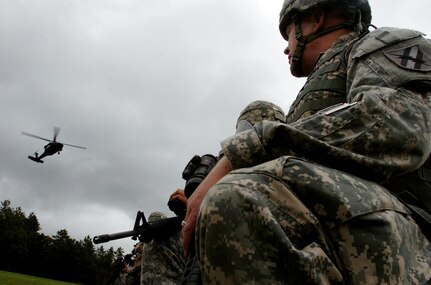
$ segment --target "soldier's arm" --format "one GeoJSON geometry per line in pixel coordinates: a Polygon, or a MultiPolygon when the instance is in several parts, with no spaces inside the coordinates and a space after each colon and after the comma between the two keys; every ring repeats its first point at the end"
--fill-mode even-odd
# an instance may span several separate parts
{"type": "Polygon", "coordinates": [[[186,215],[184,221],[186,222],[183,227],[182,233],[183,241],[183,247],[185,256],[189,256],[191,243],[194,239],[195,227],[201,203],[209,189],[232,170],[232,166],[226,157],[222,157],[217,163],[211,171],[199,185],[187,201],[187,210],[186,215]]]}
{"type": "MultiPolygon", "coordinates": [[[[252,130],[240,133],[222,142],[224,152],[231,162],[234,169],[258,164],[283,155],[294,155],[332,167],[347,170],[360,176],[364,175],[378,181],[384,180],[392,175],[410,171],[420,166],[427,158],[431,150],[430,142],[431,138],[431,72],[422,70],[414,71],[400,68],[386,56],[377,52],[364,58],[358,58],[350,71],[348,104],[331,107],[290,125],[265,121],[256,124],[252,130]]],[[[430,50],[422,50],[430,55],[430,50]]]]}

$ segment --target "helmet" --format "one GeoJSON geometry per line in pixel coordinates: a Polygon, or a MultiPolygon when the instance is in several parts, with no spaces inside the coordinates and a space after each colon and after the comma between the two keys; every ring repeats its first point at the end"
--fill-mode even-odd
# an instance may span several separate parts
{"type": "Polygon", "coordinates": [[[279,29],[284,39],[288,41],[288,36],[286,33],[286,26],[292,23],[295,25],[295,36],[298,42],[292,58],[291,73],[295,76],[300,77],[309,75],[304,70],[301,62],[303,54],[308,43],[320,37],[339,29],[347,27],[353,28],[360,37],[368,33],[368,27],[371,22],[371,9],[367,0],[285,0],[280,15],[279,29]],[[326,27],[314,33],[304,36],[302,32],[301,23],[301,17],[316,10],[326,8],[337,8],[347,15],[346,19],[343,23],[337,24],[331,27],[326,27]]]}
{"type": "Polygon", "coordinates": [[[154,212],[152,212],[148,218],[148,222],[155,222],[161,220],[168,218],[167,217],[164,213],[156,211],[154,212]]]}
{"type": "Polygon", "coordinates": [[[288,41],[287,35],[285,34],[286,26],[290,23],[295,22],[294,18],[300,15],[308,12],[317,8],[326,7],[332,5],[339,5],[347,8],[351,13],[352,11],[352,16],[356,15],[359,10],[360,12],[360,18],[356,19],[352,24],[356,25],[361,24],[358,21],[363,23],[367,28],[371,23],[371,9],[369,4],[367,0],[285,0],[280,13],[279,28],[282,35],[288,41]]]}
{"type": "Polygon", "coordinates": [[[253,102],[246,106],[246,108],[242,110],[238,119],[236,127],[238,132],[244,130],[244,125],[243,127],[244,122],[248,122],[248,126],[252,126],[256,123],[260,121],[265,120],[285,122],[285,116],[284,112],[281,107],[277,106],[277,105],[270,102],[258,100],[253,102]]]}

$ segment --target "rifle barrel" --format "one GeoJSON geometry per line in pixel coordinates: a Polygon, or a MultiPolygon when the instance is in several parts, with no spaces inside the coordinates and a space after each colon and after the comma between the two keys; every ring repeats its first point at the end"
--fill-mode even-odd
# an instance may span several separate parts
{"type": "MultiPolygon", "coordinates": [[[[104,234],[93,237],[93,243],[98,244],[108,242],[110,241],[127,237],[132,237],[132,239],[137,239],[139,236],[139,240],[145,243],[149,243],[154,239],[162,239],[173,235],[181,231],[182,227],[181,224],[182,218],[175,216],[176,217],[167,218],[148,223],[144,218],[142,226],[138,224],[140,223],[135,223],[135,226],[133,230],[115,233],[108,234],[104,234]]],[[[139,218],[143,218],[140,215],[141,212],[138,212],[137,218],[137,222],[139,222],[139,218]]]]}
{"type": "Polygon", "coordinates": [[[96,244],[108,242],[112,240],[120,239],[123,238],[127,237],[136,236],[137,234],[138,233],[134,230],[130,230],[130,231],[119,232],[117,233],[105,234],[93,237],[93,242],[96,244]]]}

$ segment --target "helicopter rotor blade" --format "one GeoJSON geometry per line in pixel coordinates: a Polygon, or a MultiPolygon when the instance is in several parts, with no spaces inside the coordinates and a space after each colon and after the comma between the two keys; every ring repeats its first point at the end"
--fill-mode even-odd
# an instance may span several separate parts
{"type": "Polygon", "coordinates": [[[51,140],[35,135],[25,132],[22,131],[22,134],[28,136],[36,138],[50,142],[51,142],[51,140]]]}
{"type": "Polygon", "coordinates": [[[62,143],[64,145],[73,147],[82,149],[86,149],[86,147],[75,145],[70,144],[62,143]]]}
{"type": "Polygon", "coordinates": [[[54,134],[53,141],[57,141],[56,140],[60,132],[60,128],[58,127],[53,127],[53,132],[54,134]]]}

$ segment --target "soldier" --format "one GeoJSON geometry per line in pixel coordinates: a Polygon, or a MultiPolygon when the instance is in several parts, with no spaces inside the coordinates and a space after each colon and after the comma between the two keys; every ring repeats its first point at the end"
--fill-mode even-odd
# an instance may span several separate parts
{"type": "Polygon", "coordinates": [[[270,121],[250,122],[248,127],[222,142],[224,156],[188,200],[183,237],[183,246],[187,255],[196,229],[196,249],[200,261],[204,284],[424,284],[431,279],[430,208],[431,178],[428,160],[431,150],[431,45],[419,31],[394,28],[381,28],[368,32],[371,22],[371,10],[367,0],[285,0],[280,15],[280,32],[289,45],[285,50],[293,76],[308,78],[289,111],[285,123],[270,121]]]}
{"type": "Polygon", "coordinates": [[[124,284],[129,285],[138,285],[140,284],[141,276],[141,270],[142,254],[144,243],[142,242],[138,242],[138,243],[134,245],[134,249],[132,251],[132,257],[129,261],[124,271],[125,272],[127,273],[126,283],[124,284]]]}
{"type": "MultiPolygon", "coordinates": [[[[141,285],[176,285],[181,279],[185,263],[183,255],[180,237],[180,232],[178,234],[161,239],[156,239],[147,244],[143,248],[141,262],[141,285]]],[[[160,212],[152,212],[148,218],[149,223],[163,219],[167,219],[166,215],[160,212]]]]}

